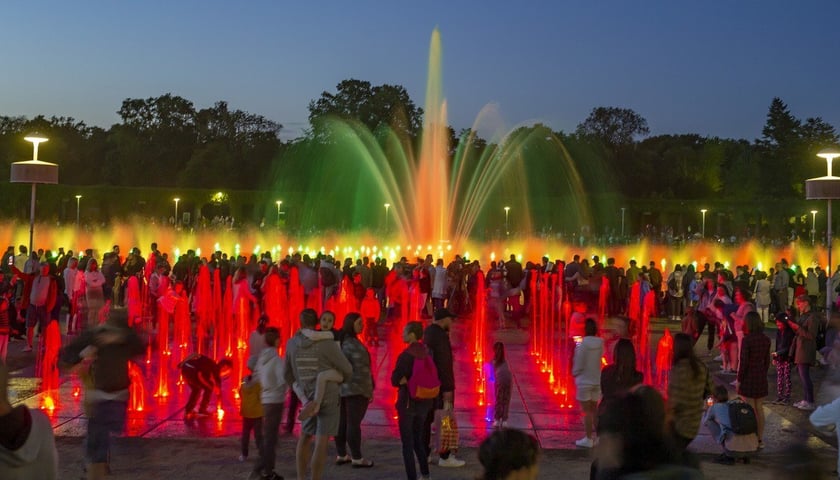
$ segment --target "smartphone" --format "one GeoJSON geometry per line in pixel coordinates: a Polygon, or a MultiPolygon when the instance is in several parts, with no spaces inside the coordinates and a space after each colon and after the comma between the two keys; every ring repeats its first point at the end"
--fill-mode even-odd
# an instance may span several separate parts
{"type": "Polygon", "coordinates": [[[10,266],[13,265],[14,261],[14,257],[12,256],[10,256],[8,261],[8,265],[10,266]]]}

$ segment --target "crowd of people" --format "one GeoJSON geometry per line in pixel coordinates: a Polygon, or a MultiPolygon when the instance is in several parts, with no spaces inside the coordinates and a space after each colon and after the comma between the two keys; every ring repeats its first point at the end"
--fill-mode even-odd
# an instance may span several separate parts
{"type": "MultiPolygon", "coordinates": [[[[718,347],[724,375],[735,374],[732,384],[756,417],[757,449],[763,448],[763,401],[768,395],[767,375],[771,357],[771,344],[763,326],[774,318],[779,329],[772,357],[779,375],[777,403],[790,403],[790,365],[796,363],[805,397],[794,406],[806,411],[816,408],[809,370],[821,348],[830,347],[820,357],[828,359],[833,343],[831,327],[815,310],[834,289],[826,289],[825,272],[818,267],[800,272],[783,259],[767,273],[739,265],[732,273],[719,262],[695,272],[694,265],[677,265],[665,276],[653,261],[641,268],[631,259],[625,270],[609,257],[604,266],[598,257],[520,263],[515,256],[486,266],[458,255],[447,265],[429,255],[411,262],[405,257],[389,266],[385,259],[349,258],[342,263],[326,255],[293,254],[277,260],[269,255],[231,256],[219,251],[204,259],[191,250],[173,261],[153,243],[146,259],[135,246],[124,260],[118,245],[100,257],[91,249],[78,256],[65,250],[28,252],[24,246],[7,250],[0,269],[0,353],[4,354],[9,334],[27,342],[24,350],[43,349],[49,326],[62,323],[69,340],[59,361],[89,374],[89,433],[86,448],[89,478],[101,478],[107,473],[111,434],[124,426],[129,386],[128,359],[143,352],[141,336],[160,333],[162,326],[147,322],[160,309],[172,310],[168,303],[173,291],[195,317],[203,272],[251,310],[241,318],[249,333],[248,369],[240,387],[243,423],[240,460],[247,461],[252,432],[258,449],[253,469],[255,477],[276,479],[276,444],[281,428],[291,431],[297,418],[302,424],[294,461],[299,478],[322,478],[331,437],[335,441],[336,464],[360,468],[374,468],[375,461],[362,455],[361,425],[375,390],[369,349],[378,345],[381,328],[401,325],[405,349],[397,357],[390,379],[397,392],[396,408],[406,478],[430,478],[429,462],[434,452],[440,467],[460,467],[465,464],[447,433],[457,430],[454,414],[456,383],[450,332],[453,322],[477,309],[477,288],[485,286],[489,318],[527,328],[535,285],[542,273],[560,277],[568,299],[610,316],[625,315],[633,302],[632,295],[653,296],[654,315],[681,321],[682,333],[675,335],[669,380],[664,393],[641,387],[644,377],[637,369],[637,353],[628,337],[619,339],[608,356],[614,363],[601,369],[606,347],[595,321],[588,318],[571,366],[586,433],[575,445],[600,450],[593,465],[593,478],[613,478],[642,469],[696,468],[685,451],[704,421],[705,398],[713,394],[710,371],[693,349],[704,331],[708,330],[707,352],[718,347]],[[284,332],[270,317],[273,281],[300,288],[305,300],[292,330],[284,332]],[[645,464],[625,456],[639,448],[633,429],[662,450],[644,454],[645,464]],[[342,292],[351,295],[351,306],[337,317],[330,307],[342,292]],[[127,322],[120,323],[110,311],[114,307],[127,309],[127,322]],[[638,418],[648,419],[649,425],[637,425],[638,418]]],[[[506,428],[511,380],[503,343],[494,344],[493,365],[497,379],[494,425],[501,429],[486,440],[479,454],[487,478],[535,478],[537,449],[529,438],[506,428]],[[497,450],[503,440],[518,445],[515,452],[497,450]]],[[[194,354],[179,362],[180,373],[192,392],[183,413],[186,422],[209,415],[208,404],[232,369],[230,360],[194,354]]]]}

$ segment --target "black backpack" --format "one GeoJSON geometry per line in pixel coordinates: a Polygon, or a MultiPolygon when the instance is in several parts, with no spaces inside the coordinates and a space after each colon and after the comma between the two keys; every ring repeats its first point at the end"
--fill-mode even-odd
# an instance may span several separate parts
{"type": "Polygon", "coordinates": [[[737,435],[744,435],[757,433],[757,421],[754,409],[748,404],[738,399],[728,402],[728,409],[732,431],[737,435]]]}

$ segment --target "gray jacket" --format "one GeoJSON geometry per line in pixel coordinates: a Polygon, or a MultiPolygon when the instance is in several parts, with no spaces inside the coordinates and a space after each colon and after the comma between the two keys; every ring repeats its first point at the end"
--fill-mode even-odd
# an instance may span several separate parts
{"type": "Polygon", "coordinates": [[[340,389],[340,395],[344,397],[356,395],[361,395],[369,399],[372,398],[374,388],[370,355],[365,346],[356,338],[346,338],[343,343],[341,348],[344,355],[351,363],[353,372],[351,378],[346,378],[340,389]]]}
{"type": "MultiPolygon", "coordinates": [[[[306,337],[302,332],[298,331],[287,343],[285,359],[284,377],[288,386],[297,381],[303,388],[307,397],[313,398],[318,373],[330,369],[334,369],[341,373],[345,380],[351,377],[353,371],[350,363],[340,350],[336,342],[328,341],[314,341],[306,337]]],[[[324,398],[337,402],[339,397],[339,388],[337,384],[327,381],[324,398]]]]}

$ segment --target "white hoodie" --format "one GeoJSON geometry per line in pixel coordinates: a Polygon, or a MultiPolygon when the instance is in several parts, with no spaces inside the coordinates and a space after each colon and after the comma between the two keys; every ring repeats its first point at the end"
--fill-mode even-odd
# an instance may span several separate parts
{"type": "Polygon", "coordinates": [[[575,386],[583,386],[600,385],[601,360],[604,352],[603,339],[596,336],[585,336],[575,350],[574,355],[572,374],[575,378],[575,386]]]}
{"type": "Polygon", "coordinates": [[[277,353],[276,349],[272,347],[266,347],[260,353],[257,361],[256,370],[261,386],[261,404],[280,404],[284,403],[287,387],[284,378],[284,363],[277,353]]]}
{"type": "Polygon", "coordinates": [[[40,411],[33,409],[29,409],[32,423],[30,432],[25,441],[21,446],[13,450],[0,446],[0,479],[7,480],[24,480],[35,479],[52,480],[57,478],[58,458],[52,429],[49,419],[40,411]]]}

